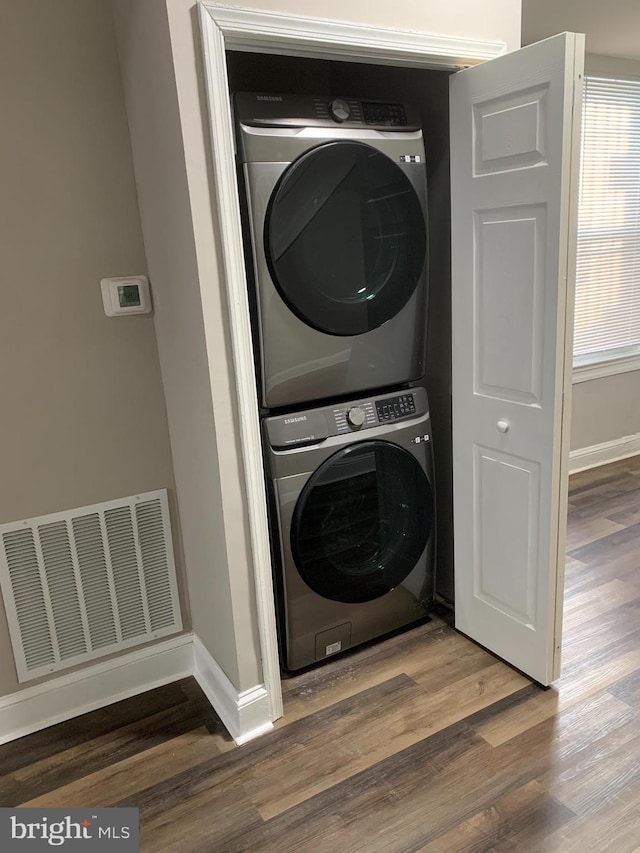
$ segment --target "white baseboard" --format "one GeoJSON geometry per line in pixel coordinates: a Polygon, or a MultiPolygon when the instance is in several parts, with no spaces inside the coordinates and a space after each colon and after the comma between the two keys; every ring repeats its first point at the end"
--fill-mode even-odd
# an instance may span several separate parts
{"type": "Polygon", "coordinates": [[[640,454],[640,432],[632,435],[626,436],[610,441],[583,448],[570,451],[569,474],[573,473],[624,459],[635,455],[640,454]]]}
{"type": "Polygon", "coordinates": [[[0,740],[1,744],[182,678],[192,674],[192,636],[184,634],[107,661],[92,665],[0,698],[0,740]]]}
{"type": "Polygon", "coordinates": [[[194,663],[193,674],[205,694],[238,746],[245,743],[273,728],[271,718],[267,691],[264,685],[258,685],[246,691],[238,692],[223,671],[202,644],[195,634],[193,640],[193,653],[194,663]]]}
{"type": "Polygon", "coordinates": [[[267,690],[262,684],[239,693],[194,634],[183,634],[155,644],[47,681],[0,698],[0,745],[83,714],[186,677],[195,676],[207,698],[233,738],[240,745],[272,728],[267,690]]]}

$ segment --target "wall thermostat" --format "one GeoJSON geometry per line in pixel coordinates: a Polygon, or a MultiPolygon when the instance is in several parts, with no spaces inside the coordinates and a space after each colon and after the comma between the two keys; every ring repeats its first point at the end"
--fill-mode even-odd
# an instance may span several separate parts
{"type": "Polygon", "coordinates": [[[107,316],[116,316],[132,314],[149,314],[152,310],[149,282],[146,276],[133,276],[131,277],[105,278],[100,281],[104,309],[107,316]]]}

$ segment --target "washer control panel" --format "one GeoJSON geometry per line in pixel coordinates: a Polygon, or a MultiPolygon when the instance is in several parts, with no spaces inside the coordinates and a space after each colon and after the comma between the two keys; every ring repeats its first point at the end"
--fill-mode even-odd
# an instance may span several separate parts
{"type": "Polygon", "coordinates": [[[364,409],[360,407],[353,407],[347,411],[347,420],[350,426],[351,426],[355,429],[360,429],[364,425],[366,418],[366,413],[364,409]]]}
{"type": "Polygon", "coordinates": [[[354,405],[350,405],[335,407],[332,411],[336,435],[377,425],[376,412],[372,401],[362,401],[354,405]]]}
{"type": "Polygon", "coordinates": [[[424,389],[416,388],[398,395],[382,396],[367,400],[336,406],[331,410],[335,427],[330,433],[337,435],[354,432],[378,426],[382,424],[420,415],[427,411],[428,407],[424,389]]]}
{"type": "Polygon", "coordinates": [[[415,414],[416,410],[415,402],[413,393],[409,393],[376,402],[376,408],[379,421],[392,421],[406,416],[415,414]]]}
{"type": "Polygon", "coordinates": [[[415,388],[400,393],[384,395],[270,417],[265,419],[264,427],[269,444],[274,448],[283,448],[320,443],[333,436],[356,434],[380,426],[421,416],[428,412],[428,403],[425,388],[415,388]]]}

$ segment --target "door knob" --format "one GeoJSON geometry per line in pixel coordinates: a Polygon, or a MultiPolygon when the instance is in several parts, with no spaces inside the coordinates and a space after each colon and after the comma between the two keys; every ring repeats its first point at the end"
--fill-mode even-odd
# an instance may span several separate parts
{"type": "Polygon", "coordinates": [[[505,420],[498,420],[496,425],[499,432],[503,433],[507,433],[510,427],[509,421],[505,420]]]}

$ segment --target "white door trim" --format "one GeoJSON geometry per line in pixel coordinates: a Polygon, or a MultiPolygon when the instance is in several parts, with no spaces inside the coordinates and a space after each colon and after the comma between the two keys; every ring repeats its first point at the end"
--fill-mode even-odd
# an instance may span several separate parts
{"type": "Polygon", "coordinates": [[[316,18],[216,5],[204,2],[200,4],[201,21],[210,20],[224,41],[224,49],[364,62],[437,67],[468,66],[493,58],[506,52],[506,43],[426,33],[410,30],[395,29],[316,18]]]}
{"type": "Polygon", "coordinates": [[[256,685],[248,690],[238,692],[214,659],[195,634],[193,640],[193,674],[208,700],[237,744],[241,745],[272,729],[267,691],[264,685],[256,685]]]}
{"type": "Polygon", "coordinates": [[[225,55],[227,49],[432,68],[451,68],[475,64],[506,53],[506,44],[355,24],[200,3],[199,10],[208,98],[210,131],[229,312],[241,431],[241,440],[256,591],[256,598],[264,684],[268,694],[271,717],[274,721],[283,713],[269,542],[258,412],[238,194],[235,171],[233,132],[225,55]]]}

